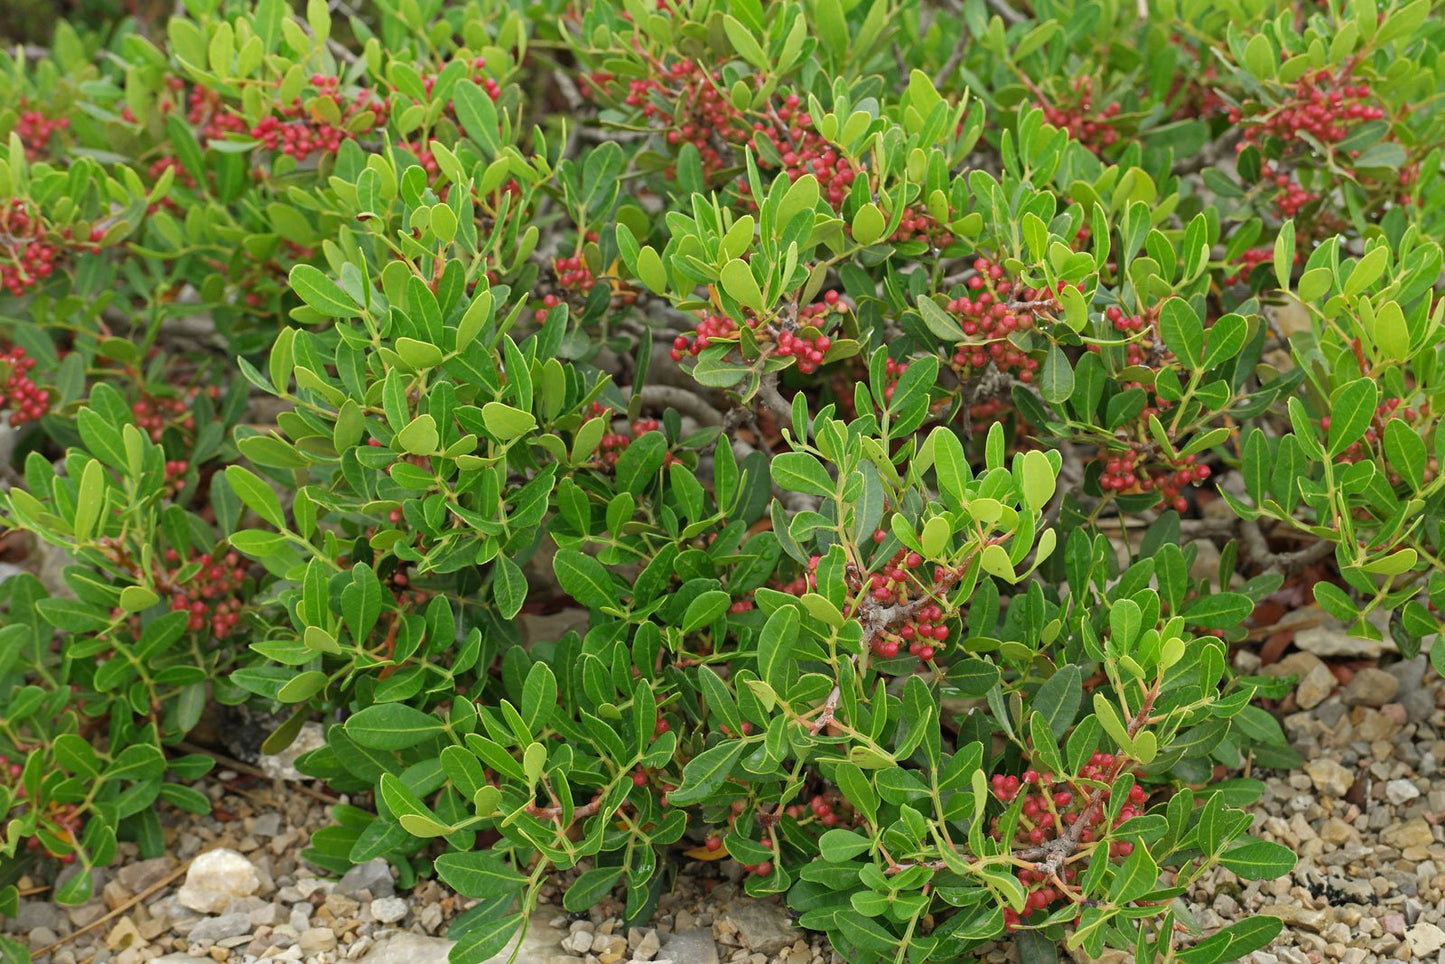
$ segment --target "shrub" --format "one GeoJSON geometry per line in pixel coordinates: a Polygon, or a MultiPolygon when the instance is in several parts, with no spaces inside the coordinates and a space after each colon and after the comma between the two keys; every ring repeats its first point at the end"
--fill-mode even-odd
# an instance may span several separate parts
{"type": "MultiPolygon", "coordinates": [[[[1103,3],[1006,20],[971,0],[958,18],[911,3],[406,4],[333,24],[326,4],[188,2],[158,47],[130,20],[99,36],[62,25],[44,59],[5,58],[0,374],[19,448],[0,520],[70,560],[58,579],[0,582],[1,867],[12,876],[45,854],[84,867],[109,863],[120,837],[159,853],[158,800],[203,813],[206,757],[175,751],[210,701],[281,711],[266,750],[285,748],[307,720],[327,719],[326,742],[299,766],[359,801],[313,838],[307,859],[331,873],[381,855],[408,881],[432,873],[475,903],[452,927],[458,962],[487,959],[525,925],[545,879],[569,871],[564,906],[581,911],[620,887],[630,921],[650,915],[673,854],[738,860],[750,894],[778,894],[850,960],[954,960],[1009,933],[1200,963],[1231,960],[1272,940],[1280,921],[1255,917],[1205,937],[1178,898],[1215,865],[1256,880],[1286,874],[1294,856],[1247,834],[1258,781],[1222,778],[1233,766],[1292,762],[1278,723],[1252,701],[1289,688],[1231,668],[1256,604],[1315,562],[1314,597],[1331,616],[1445,667],[1440,510],[1440,112],[1431,3],[1243,11],[1168,3],[1150,17],[1103,3]],[[518,615],[563,599],[588,611],[587,632],[524,642],[518,615]],[[1227,540],[1216,573],[1200,565],[1200,538],[1227,540]]],[[[83,872],[55,892],[66,904],[90,898],[83,872]]]]}

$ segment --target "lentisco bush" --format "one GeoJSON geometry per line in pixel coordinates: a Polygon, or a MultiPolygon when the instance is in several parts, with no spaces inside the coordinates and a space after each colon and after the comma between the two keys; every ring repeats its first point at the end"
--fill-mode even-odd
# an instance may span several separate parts
{"type": "MultiPolygon", "coordinates": [[[[912,4],[808,2],[414,5],[336,22],[321,1],[298,20],[283,3],[194,3],[160,30],[128,21],[96,36],[63,25],[43,58],[5,57],[0,262],[3,396],[20,439],[2,524],[72,555],[60,579],[0,582],[0,806],[4,868],[108,864],[123,837],[153,855],[163,846],[157,801],[204,813],[207,757],[175,752],[210,703],[250,703],[280,720],[263,749],[282,750],[309,720],[326,720],[326,742],[297,765],[356,801],[313,837],[306,859],[330,874],[384,856],[406,883],[433,873],[475,904],[453,924],[457,961],[487,959],[536,913],[543,883],[561,874],[573,912],[618,893],[630,921],[651,914],[675,856],[738,861],[750,895],[778,894],[848,960],[956,960],[1023,929],[1095,955],[1108,946],[1204,964],[1267,945],[1281,924],[1259,917],[1201,936],[1182,898],[1213,867],[1268,880],[1294,866],[1285,847],[1245,839],[1261,784],[1230,771],[1293,761],[1276,718],[1254,701],[1285,697],[1288,682],[1231,669],[1259,600],[1308,587],[1328,616],[1444,665],[1440,512],[1440,116],[1433,104],[1441,27],[1429,1],[1342,11],[1260,10],[1244,25],[1204,3],[1138,13],[1098,4],[1006,22],[978,2],[945,19],[912,4]],[[524,640],[518,622],[561,605],[585,612],[586,630],[524,640]],[[1198,565],[1202,532],[1222,533],[1218,573],[1198,565]],[[1321,546],[1301,587],[1294,539],[1321,546]]],[[[89,874],[74,874],[55,893],[63,904],[88,900],[89,874]]]]}

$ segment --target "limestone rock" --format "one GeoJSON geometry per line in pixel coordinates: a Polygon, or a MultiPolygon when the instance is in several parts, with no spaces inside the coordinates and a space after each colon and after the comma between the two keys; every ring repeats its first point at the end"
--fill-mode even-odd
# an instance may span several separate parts
{"type": "Polygon", "coordinates": [[[1340,799],[1348,792],[1354,781],[1353,772],[1332,759],[1323,758],[1308,761],[1303,768],[1318,791],[1340,799]]]}
{"type": "Polygon", "coordinates": [[[247,858],[235,850],[221,848],[200,854],[193,861],[186,875],[185,883],[177,893],[177,898],[184,907],[206,914],[223,913],[232,899],[249,896],[260,890],[261,882],[256,869],[247,858]]]}

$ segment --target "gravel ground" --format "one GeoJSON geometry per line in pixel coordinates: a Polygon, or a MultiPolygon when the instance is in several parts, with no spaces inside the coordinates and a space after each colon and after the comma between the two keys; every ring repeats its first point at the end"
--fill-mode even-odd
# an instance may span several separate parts
{"type": "MultiPolygon", "coordinates": [[[[1445,684],[1419,660],[1351,673],[1300,651],[1263,671],[1300,674],[1300,684],[1278,707],[1287,735],[1307,762],[1299,771],[1254,773],[1268,788],[1256,808],[1255,831],[1294,848],[1301,861],[1291,877],[1270,883],[1242,882],[1223,869],[1201,882],[1190,895],[1190,908],[1206,931],[1245,916],[1275,913],[1287,926],[1273,946],[1250,957],[1255,964],[1445,960],[1445,776],[1445,684]]],[[[35,890],[3,929],[28,940],[39,964],[112,964],[282,961],[444,964],[451,943],[441,935],[467,904],[432,880],[399,895],[383,860],[356,868],[339,881],[327,879],[298,858],[311,832],[326,823],[326,802],[285,781],[238,769],[218,771],[204,786],[216,805],[211,816],[165,815],[168,856],[141,862],[132,845],[122,844],[117,866],[94,872],[96,899],[78,908],[59,909],[27,880],[21,890],[35,890]]],[[[623,928],[619,904],[606,901],[581,920],[560,910],[561,886],[548,891],[517,959],[523,964],[620,964],[645,961],[679,964],[842,964],[819,936],[794,930],[783,906],[742,896],[735,862],[687,863],[649,928],[623,928]]],[[[976,959],[1000,961],[1010,958],[1001,948],[985,947],[976,959]]],[[[284,761],[265,760],[266,774],[285,775],[284,761]]],[[[1129,956],[1111,953],[1100,964],[1124,964],[1129,956]]],[[[1242,670],[1257,671],[1246,653],[1242,670]]]]}

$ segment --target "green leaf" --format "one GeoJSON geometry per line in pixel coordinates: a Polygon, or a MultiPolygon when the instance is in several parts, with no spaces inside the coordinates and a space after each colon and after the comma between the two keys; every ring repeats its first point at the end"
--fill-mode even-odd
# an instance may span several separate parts
{"type": "Polygon", "coordinates": [[[483,405],[482,414],[484,423],[493,437],[501,441],[510,441],[526,434],[536,428],[537,422],[533,415],[520,409],[495,401],[483,405]]]}
{"type": "Polygon", "coordinates": [[[1289,291],[1295,251],[1295,228],[1292,219],[1286,221],[1281,227],[1275,241],[1273,252],[1273,264],[1279,287],[1285,291],[1289,291]]]}
{"type": "Polygon", "coordinates": [[[286,525],[283,510],[278,496],[270,486],[250,471],[239,465],[230,465],[226,471],[226,479],[243,503],[265,521],[277,529],[285,531],[286,525]]]}
{"type": "Polygon", "coordinates": [[[963,334],[959,320],[948,313],[929,297],[925,296],[918,299],[917,306],[925,324],[933,334],[949,344],[954,344],[962,340],[963,334]]]}
{"type": "Polygon", "coordinates": [[[754,67],[765,70],[770,66],[767,56],[762,47],[745,25],[731,15],[725,14],[723,18],[724,30],[729,41],[737,52],[754,67]]]}
{"type": "Polygon", "coordinates": [[[1222,592],[1202,596],[1186,607],[1181,615],[1188,625],[1212,629],[1228,630],[1233,628],[1247,618],[1254,610],[1254,601],[1249,597],[1240,593],[1222,592]]]}
{"type": "Polygon", "coordinates": [[[440,441],[437,425],[433,415],[423,414],[416,417],[396,435],[397,441],[407,453],[414,455],[430,455],[436,453],[440,441]]]}
{"type": "Polygon", "coordinates": [[[637,276],[653,293],[661,293],[667,290],[668,286],[667,272],[659,254],[651,246],[645,246],[638,252],[637,263],[637,276]]]}
{"type": "Polygon", "coordinates": [[[453,100],[457,115],[468,137],[490,156],[496,154],[500,139],[500,132],[496,108],[491,99],[476,83],[468,78],[456,83],[453,94],[453,100]]]}
{"type": "Polygon", "coordinates": [[[1378,399],[1378,388],[1373,378],[1363,377],[1339,387],[1332,397],[1330,409],[1330,422],[1327,444],[1327,452],[1331,458],[1336,457],[1364,435],[1374,417],[1378,399]]]}
{"type": "Polygon", "coordinates": [[[1050,342],[1038,381],[1041,396],[1047,401],[1056,405],[1066,402],[1074,392],[1075,377],[1067,356],[1057,343],[1050,342]]]}
{"type": "Polygon", "coordinates": [[[774,456],[770,468],[773,481],[785,490],[823,497],[831,497],[835,491],[835,483],[822,463],[812,455],[804,452],[790,452],[774,456]]]}
{"type": "Polygon", "coordinates": [[[587,911],[596,906],[608,896],[621,878],[625,869],[622,865],[611,867],[596,867],[579,874],[563,896],[563,907],[575,913],[587,911]]]}
{"type": "Polygon", "coordinates": [[[480,900],[499,898],[517,893],[527,879],[512,868],[500,854],[472,851],[468,852],[447,852],[436,857],[434,864],[437,874],[449,887],[464,897],[480,900]]]}
{"type": "Polygon", "coordinates": [[[1207,371],[1235,358],[1243,348],[1247,340],[1248,324],[1241,315],[1231,313],[1221,316],[1207,332],[1207,347],[1201,367],[1207,371]]]}
{"type": "Polygon", "coordinates": [[[792,682],[793,654],[799,634],[800,620],[797,609],[791,605],[782,605],[770,615],[759,636],[758,651],[758,671],[761,678],[780,694],[787,694],[792,682]]]}
{"type": "Polygon", "coordinates": [[[527,595],[527,581],[520,567],[506,554],[500,554],[494,561],[492,585],[493,598],[496,602],[499,615],[508,620],[515,617],[524,603],[527,595]]]}
{"type": "Polygon", "coordinates": [[[748,264],[740,259],[735,258],[729,261],[720,271],[720,279],[723,290],[741,305],[761,313],[765,308],[763,294],[748,264]]]}
{"type": "Polygon", "coordinates": [[[706,750],[688,762],[683,769],[683,784],[668,795],[669,804],[675,806],[687,806],[703,802],[715,793],[723,785],[749,744],[743,739],[732,737],[706,750]]]}
{"type": "Polygon", "coordinates": [[[121,592],[119,600],[121,609],[128,613],[137,613],[142,612],[159,602],[159,596],[147,586],[128,586],[121,592]]]}
{"type": "Polygon", "coordinates": [[[1078,665],[1066,664],[1058,669],[1040,688],[1033,701],[1032,710],[1043,716],[1055,738],[1059,739],[1072,727],[1082,701],[1082,673],[1078,665]]]}
{"type": "Polygon", "coordinates": [[[864,245],[871,245],[882,238],[887,225],[887,220],[876,204],[869,202],[861,206],[855,214],[852,221],[851,228],[854,239],[864,245]]]}
{"type": "Polygon", "coordinates": [[[1251,840],[1225,851],[1219,858],[1220,863],[1241,878],[1247,880],[1273,880],[1290,872],[1296,864],[1296,855],[1290,848],[1278,843],[1262,840],[1251,840]]]}
{"type": "Polygon", "coordinates": [[[1423,485],[1425,470],[1427,466],[1427,449],[1420,437],[1403,419],[1395,418],[1386,423],[1384,434],[1384,447],[1387,460],[1413,488],[1417,490],[1423,485]]]}
{"type": "Polygon", "coordinates": [[[414,746],[443,731],[445,727],[442,719],[405,704],[392,703],[371,705],[360,710],[348,718],[343,726],[346,734],[359,745],[375,749],[390,750],[404,749],[414,746]]]}
{"type": "Polygon", "coordinates": [[[1026,505],[1037,511],[1044,509],[1052,499],[1056,490],[1057,478],[1052,465],[1045,454],[1038,450],[1029,450],[1022,455],[1021,460],[1022,488],[1026,505]]]}
{"type": "Polygon", "coordinates": [[[847,829],[835,828],[825,832],[819,840],[820,855],[827,862],[841,862],[849,860],[871,849],[872,841],[861,834],[847,829]]]}
{"type": "Polygon", "coordinates": [[[619,591],[605,567],[594,558],[574,549],[561,549],[553,557],[553,569],[561,588],[576,601],[592,609],[601,609],[620,605],[619,591]]]}
{"type": "Polygon", "coordinates": [[[1234,923],[1217,932],[1193,947],[1176,953],[1175,960],[1182,964],[1222,964],[1226,962],[1235,961],[1252,952],[1268,946],[1282,930],[1283,924],[1279,918],[1268,916],[1254,916],[1234,923]]]}
{"type": "Polygon", "coordinates": [[[682,629],[683,633],[692,633],[705,626],[709,625],[726,613],[732,602],[730,595],[720,590],[709,590],[698,595],[690,601],[683,618],[682,629]]]}
{"type": "Polygon", "coordinates": [[[1344,283],[1342,293],[1347,297],[1358,295],[1380,278],[1386,267],[1389,255],[1388,245],[1379,244],[1360,259],[1351,270],[1344,283]]]}
{"type": "Polygon", "coordinates": [[[1183,298],[1173,297],[1164,302],[1160,309],[1159,330],[1166,346],[1191,370],[1201,369],[1204,341],[1204,331],[1197,313],[1183,298]]]}
{"type": "Polygon", "coordinates": [[[295,265],[290,272],[289,281],[291,287],[307,306],[328,318],[350,318],[361,314],[360,308],[348,298],[340,287],[317,268],[305,263],[295,265]]]}
{"type": "Polygon", "coordinates": [[[1137,843],[1132,852],[1115,874],[1110,891],[1110,900],[1120,904],[1127,904],[1154,890],[1158,881],[1159,868],[1145,846],[1137,843]]]}

